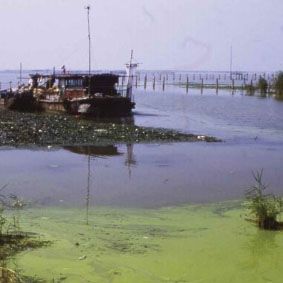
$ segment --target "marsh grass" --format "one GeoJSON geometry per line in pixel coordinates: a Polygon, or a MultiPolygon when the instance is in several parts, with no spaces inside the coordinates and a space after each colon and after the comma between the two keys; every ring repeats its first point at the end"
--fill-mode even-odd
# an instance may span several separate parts
{"type": "Polygon", "coordinates": [[[250,96],[255,94],[256,88],[256,87],[251,84],[246,84],[244,88],[247,93],[247,95],[251,95],[250,96]]]}
{"type": "Polygon", "coordinates": [[[257,84],[257,88],[260,92],[262,94],[266,94],[268,88],[268,84],[266,80],[262,77],[260,77],[257,84]]]}
{"type": "Polygon", "coordinates": [[[8,268],[7,267],[7,261],[19,252],[29,249],[39,248],[51,244],[47,241],[42,241],[38,239],[34,233],[25,233],[20,230],[20,211],[25,207],[25,203],[15,195],[11,194],[7,196],[3,191],[7,186],[6,184],[0,188],[0,283],[33,282],[37,282],[30,278],[22,278],[14,271],[8,268]],[[9,209],[9,217],[3,214],[9,209]]]}
{"type": "Polygon", "coordinates": [[[252,185],[246,192],[247,207],[250,211],[250,213],[254,216],[259,228],[265,229],[274,230],[282,229],[283,227],[282,223],[278,222],[278,218],[283,210],[283,201],[281,197],[276,197],[270,193],[266,193],[267,186],[262,182],[263,170],[259,172],[253,173],[253,176],[255,180],[255,185],[252,185]]]}
{"type": "Polygon", "coordinates": [[[279,72],[274,82],[274,86],[273,86],[275,90],[277,96],[279,97],[283,97],[283,72],[279,72]]]}

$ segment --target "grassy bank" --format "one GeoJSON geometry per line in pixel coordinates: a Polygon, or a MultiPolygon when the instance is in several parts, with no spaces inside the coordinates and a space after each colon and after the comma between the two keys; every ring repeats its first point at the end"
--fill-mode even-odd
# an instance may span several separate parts
{"type": "Polygon", "coordinates": [[[283,233],[279,232],[259,230],[255,224],[244,220],[246,211],[240,202],[229,202],[219,204],[202,206],[194,205],[179,207],[164,208],[156,210],[113,208],[102,207],[96,208],[91,208],[87,214],[85,209],[71,208],[37,208],[25,210],[21,218],[23,230],[39,233],[42,239],[51,240],[53,244],[47,247],[23,252],[16,257],[15,263],[17,268],[11,263],[11,268],[19,270],[24,276],[36,276],[47,282],[280,282],[283,265],[283,233]]]}

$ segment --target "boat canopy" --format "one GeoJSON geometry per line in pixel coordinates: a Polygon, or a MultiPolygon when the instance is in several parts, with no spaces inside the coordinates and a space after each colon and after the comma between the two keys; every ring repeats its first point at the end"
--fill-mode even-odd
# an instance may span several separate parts
{"type": "Polygon", "coordinates": [[[56,82],[59,88],[65,87],[66,89],[71,88],[83,88],[87,90],[90,86],[90,94],[101,93],[106,93],[114,95],[117,94],[115,87],[115,84],[117,84],[119,79],[119,75],[105,73],[107,74],[93,74],[89,76],[88,74],[54,74],[50,75],[32,74],[30,75],[32,87],[36,88],[40,85],[49,88],[53,86],[56,82]]]}

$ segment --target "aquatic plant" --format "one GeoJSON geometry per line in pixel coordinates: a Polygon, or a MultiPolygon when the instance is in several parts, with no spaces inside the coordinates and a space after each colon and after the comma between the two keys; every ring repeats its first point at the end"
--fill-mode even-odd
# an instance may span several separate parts
{"type": "Polygon", "coordinates": [[[22,282],[18,276],[17,276],[16,272],[10,269],[2,267],[0,267],[0,282],[13,283],[22,282]]]}
{"type": "Polygon", "coordinates": [[[257,84],[257,90],[258,88],[261,93],[265,93],[267,92],[268,84],[266,80],[262,77],[260,77],[257,84]]]}
{"type": "Polygon", "coordinates": [[[279,96],[283,96],[283,72],[279,72],[274,82],[274,88],[275,90],[277,95],[279,96]]]}
{"type": "Polygon", "coordinates": [[[42,247],[50,244],[50,241],[42,241],[36,238],[34,234],[23,233],[19,230],[20,226],[20,210],[24,208],[25,203],[15,195],[11,194],[7,196],[2,192],[7,186],[7,184],[0,188],[0,282],[10,283],[23,282],[39,282],[32,278],[21,277],[14,271],[6,267],[6,263],[7,259],[17,253],[27,249],[34,248],[42,247]],[[4,213],[6,209],[16,211],[16,214],[9,217],[4,217],[4,213]],[[9,222],[8,219],[12,219],[9,222]],[[5,232],[3,231],[5,227],[5,232]]]}
{"type": "Polygon", "coordinates": [[[249,84],[245,85],[244,89],[246,90],[248,95],[253,95],[256,89],[255,86],[252,85],[252,84],[249,84]]]}
{"type": "Polygon", "coordinates": [[[283,201],[281,197],[276,197],[270,193],[265,193],[266,188],[267,190],[267,185],[263,184],[262,179],[263,173],[263,169],[262,171],[253,174],[256,184],[251,186],[246,192],[247,206],[253,216],[255,216],[257,224],[258,224],[259,228],[266,229],[274,230],[282,228],[282,223],[278,222],[278,217],[283,211],[283,201]]]}
{"type": "Polygon", "coordinates": [[[6,222],[6,218],[3,216],[5,203],[5,195],[4,195],[1,193],[5,188],[7,185],[5,185],[1,187],[0,192],[0,236],[2,235],[3,227],[4,226],[6,222]]]}

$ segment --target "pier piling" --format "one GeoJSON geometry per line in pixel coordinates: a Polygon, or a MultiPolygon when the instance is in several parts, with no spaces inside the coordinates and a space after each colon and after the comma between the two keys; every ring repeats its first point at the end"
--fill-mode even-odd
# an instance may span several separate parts
{"type": "Polygon", "coordinates": [[[145,75],[144,80],[144,90],[146,90],[147,84],[147,75],[145,75]]]}

